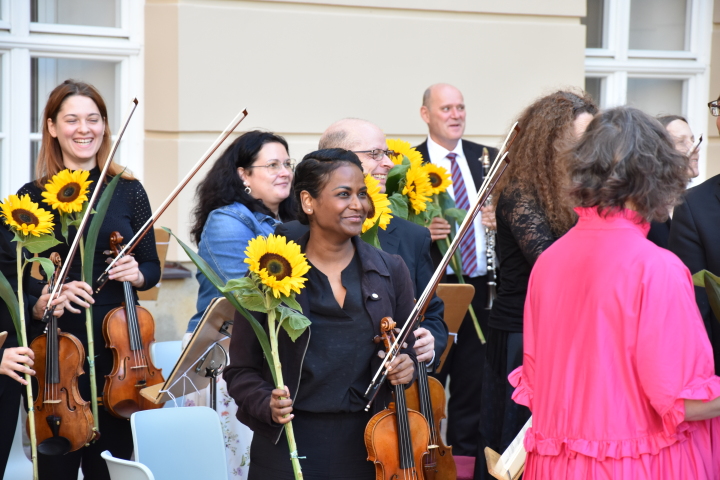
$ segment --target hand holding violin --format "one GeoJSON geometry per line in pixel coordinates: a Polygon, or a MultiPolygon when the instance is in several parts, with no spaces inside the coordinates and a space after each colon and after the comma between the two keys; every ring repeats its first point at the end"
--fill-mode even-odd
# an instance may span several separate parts
{"type": "Polygon", "coordinates": [[[400,354],[387,366],[389,382],[394,385],[400,385],[410,383],[412,380],[414,372],[414,364],[411,358],[406,354],[400,354]]]}
{"type": "Polygon", "coordinates": [[[66,300],[63,304],[65,309],[73,313],[78,314],[82,312],[80,310],[72,306],[73,304],[82,308],[89,308],[91,304],[94,304],[94,300],[92,297],[92,288],[87,283],[79,281],[73,281],[63,285],[62,292],[66,300]]]}
{"type": "MultiPolygon", "coordinates": [[[[50,293],[44,293],[39,298],[32,310],[32,318],[38,320],[42,319],[51,295],[50,293]]],[[[59,318],[64,312],[65,306],[68,301],[65,295],[61,293],[50,305],[54,306],[53,315],[54,316],[59,318]]]]}
{"type": "MultiPolygon", "coordinates": [[[[114,267],[109,272],[109,278],[120,282],[127,281],[131,283],[133,287],[138,288],[143,286],[145,282],[144,276],[140,270],[137,262],[132,255],[125,255],[116,262],[114,267]]],[[[113,259],[109,257],[107,263],[111,263],[113,259]]]]}
{"type": "Polygon", "coordinates": [[[276,423],[281,424],[285,424],[291,421],[295,416],[291,414],[292,410],[292,402],[286,385],[283,389],[273,389],[271,393],[270,405],[272,420],[276,423]]]}

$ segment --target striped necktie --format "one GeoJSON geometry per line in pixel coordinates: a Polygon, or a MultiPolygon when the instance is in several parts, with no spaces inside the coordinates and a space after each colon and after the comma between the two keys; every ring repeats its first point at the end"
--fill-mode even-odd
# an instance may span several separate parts
{"type": "MultiPolygon", "coordinates": [[[[464,237],[462,238],[459,246],[463,272],[466,276],[471,276],[476,272],[477,266],[475,231],[474,225],[471,225],[464,237]]],[[[467,192],[460,167],[456,159],[457,154],[450,151],[447,156],[451,163],[451,174],[456,207],[467,211],[471,210],[467,192]]]]}

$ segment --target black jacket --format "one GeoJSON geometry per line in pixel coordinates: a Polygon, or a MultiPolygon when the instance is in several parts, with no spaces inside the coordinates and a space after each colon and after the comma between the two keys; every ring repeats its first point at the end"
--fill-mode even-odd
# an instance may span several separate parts
{"type": "MultiPolygon", "coordinates": [[[[430,254],[431,241],[429,230],[414,223],[400,218],[393,218],[386,230],[378,229],[378,238],[383,251],[393,255],[399,255],[404,261],[410,273],[415,299],[419,298],[429,282],[435,270],[430,254]]],[[[421,327],[428,329],[435,339],[435,367],[439,362],[440,358],[446,347],[448,339],[448,329],[443,319],[444,307],[442,300],[434,294],[426,311],[421,327]]],[[[296,241],[308,232],[309,228],[297,221],[292,221],[281,224],[276,227],[275,233],[284,236],[290,240],[296,241]]]]}
{"type": "MultiPolygon", "coordinates": [[[[487,148],[490,156],[490,161],[493,162],[499,151],[495,148],[489,147],[466,140],[462,140],[463,151],[476,188],[479,190],[484,179],[483,167],[481,158],[483,153],[483,148],[487,148]]],[[[431,252],[433,263],[436,268],[440,263],[442,259],[442,255],[437,244],[433,242],[431,252]]],[[[425,162],[430,162],[427,140],[414,148],[421,153],[425,162]]],[[[475,198],[469,195],[471,206],[475,198]]]]}
{"type": "MultiPolygon", "coordinates": [[[[679,205],[675,208],[670,230],[669,243],[669,249],[678,256],[693,274],[704,269],[720,276],[720,174],[688,190],[683,204],[679,205]]],[[[706,292],[704,288],[695,287],[696,300],[701,313],[713,347],[716,372],[720,370],[720,325],[711,310],[706,292]]]]}
{"type": "MultiPolygon", "coordinates": [[[[268,362],[264,359],[262,349],[248,321],[236,312],[230,348],[231,363],[222,374],[227,383],[229,395],[237,402],[237,419],[257,433],[271,439],[276,443],[281,437],[283,426],[273,422],[269,405],[273,383],[268,362]]],[[[414,306],[412,287],[407,268],[399,257],[390,255],[367,244],[355,236],[352,241],[359,254],[362,271],[362,295],[366,310],[373,322],[375,331],[379,333],[381,318],[391,316],[401,328],[414,306]]],[[[311,334],[311,325],[294,343],[283,329],[278,336],[278,345],[284,380],[294,401],[299,388],[302,364],[311,334]]],[[[374,412],[383,409],[391,399],[387,383],[381,386],[373,406],[374,412]]],[[[295,297],[305,312],[309,311],[308,299],[303,290],[295,297]]],[[[414,337],[409,335],[406,349],[401,350],[414,359],[415,355],[413,351],[414,337]]],[[[382,360],[376,355],[372,355],[371,370],[375,374],[382,360]]],[[[304,235],[298,242],[304,252],[310,235],[304,235]]],[[[266,327],[266,315],[257,315],[258,320],[266,327]]],[[[379,344],[378,351],[383,347],[379,344]]]]}

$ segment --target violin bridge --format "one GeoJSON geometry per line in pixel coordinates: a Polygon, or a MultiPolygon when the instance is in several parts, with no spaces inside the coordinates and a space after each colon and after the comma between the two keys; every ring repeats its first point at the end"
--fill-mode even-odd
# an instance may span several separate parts
{"type": "Polygon", "coordinates": [[[427,449],[436,449],[440,447],[437,445],[428,445],[427,449]]]}
{"type": "Polygon", "coordinates": [[[140,369],[147,368],[147,365],[136,365],[138,366],[133,366],[129,368],[131,369],[140,369]]]}
{"type": "Polygon", "coordinates": [[[44,400],[43,403],[53,404],[57,404],[61,403],[61,400],[57,399],[59,400],[44,400]]]}

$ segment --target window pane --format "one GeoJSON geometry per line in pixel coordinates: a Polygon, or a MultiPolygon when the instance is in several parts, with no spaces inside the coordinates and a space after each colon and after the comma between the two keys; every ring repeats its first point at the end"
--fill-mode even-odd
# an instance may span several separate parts
{"type": "Polygon", "coordinates": [[[119,11],[120,2],[116,0],[31,0],[31,21],[41,23],[112,27],[119,28],[119,11]]]}
{"type": "Polygon", "coordinates": [[[100,92],[107,106],[109,121],[111,129],[117,126],[118,120],[116,110],[116,72],[119,67],[119,63],[93,60],[41,58],[32,58],[31,67],[31,79],[32,83],[31,94],[31,132],[42,132],[40,124],[47,99],[52,90],[66,79],[75,79],[92,85],[100,92]]]}
{"type": "Polygon", "coordinates": [[[686,50],[687,46],[685,41],[686,33],[687,0],[632,0],[629,39],[629,49],[658,50],[686,50]]]}
{"type": "Polygon", "coordinates": [[[30,170],[29,174],[31,179],[35,179],[36,178],[35,174],[35,170],[39,153],[40,147],[40,141],[31,141],[30,152],[30,170]]]}
{"type": "Polygon", "coordinates": [[[581,19],[581,23],[586,26],[586,48],[604,48],[603,36],[604,16],[604,0],[587,0],[587,16],[581,19]]]}
{"type": "Polygon", "coordinates": [[[647,78],[629,78],[627,88],[627,104],[638,108],[653,116],[674,114],[679,115],[683,115],[682,107],[683,103],[682,99],[683,93],[683,80],[647,78]]]}
{"type": "Polygon", "coordinates": [[[592,98],[598,106],[602,106],[602,89],[603,79],[596,77],[585,77],[585,90],[592,98]]]}

